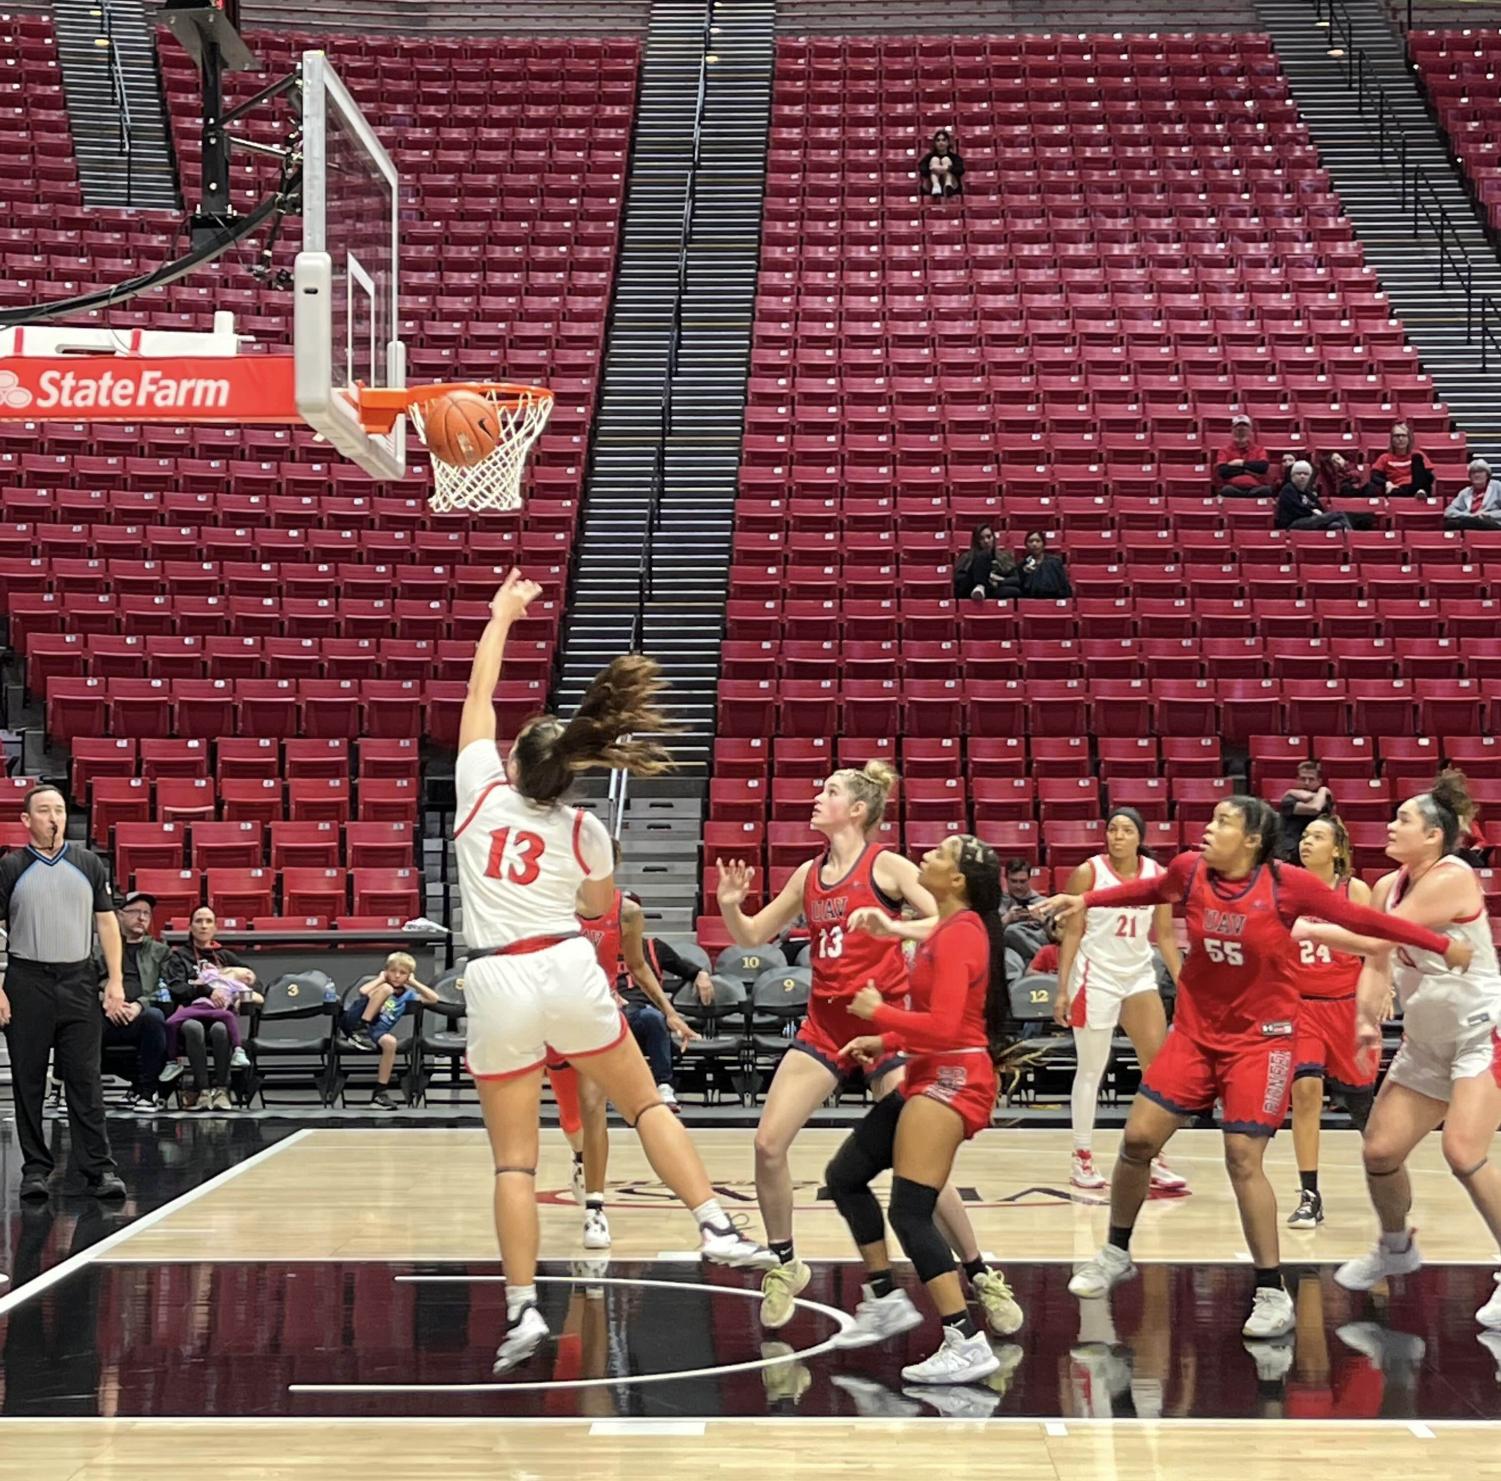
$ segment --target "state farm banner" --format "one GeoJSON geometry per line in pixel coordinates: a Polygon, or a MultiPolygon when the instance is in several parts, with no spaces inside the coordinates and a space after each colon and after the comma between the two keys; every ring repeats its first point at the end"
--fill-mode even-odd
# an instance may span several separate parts
{"type": "Polygon", "coordinates": [[[0,358],[0,420],[31,420],[297,423],[293,357],[283,355],[224,358],[97,356],[13,356],[0,358]]]}

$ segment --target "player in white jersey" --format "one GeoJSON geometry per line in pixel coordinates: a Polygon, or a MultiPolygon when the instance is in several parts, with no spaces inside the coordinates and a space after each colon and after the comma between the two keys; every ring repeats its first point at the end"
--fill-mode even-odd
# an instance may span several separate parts
{"type": "MultiPolygon", "coordinates": [[[[1459,969],[1417,949],[1368,950],[1359,986],[1357,1044],[1367,1063],[1381,1051],[1380,1015],[1394,981],[1401,1006],[1404,1039],[1389,1068],[1364,1131],[1363,1158],[1370,1195],[1382,1229],[1373,1251],[1341,1265],[1334,1278],[1348,1289],[1367,1290],[1386,1277],[1414,1272],[1422,1261],[1408,1221],[1413,1195],[1404,1162],[1416,1145],[1442,1122],[1442,1152],[1453,1174],[1462,1183],[1497,1242],[1501,1245],[1501,1170],[1488,1155],[1501,1118],[1501,976],[1482,891],[1470,865],[1453,856],[1468,803],[1462,775],[1450,772],[1439,777],[1432,791],[1403,802],[1389,830],[1387,854],[1401,867],[1374,886],[1372,904],[1469,946],[1469,965],[1459,969]]],[[[1475,1315],[1484,1326],[1501,1330],[1501,1286],[1475,1315]]],[[[1323,941],[1335,928],[1300,924],[1323,941]]],[[[1355,936],[1344,944],[1373,948],[1377,944],[1355,936]]]]}
{"type": "MultiPolygon", "coordinates": [[[[1152,948],[1152,931],[1175,983],[1181,967],[1169,905],[1088,909],[1069,920],[1060,939],[1058,988],[1054,1000],[1054,1021],[1073,1030],[1077,1064],[1071,1099],[1074,1145],[1070,1182],[1083,1189],[1100,1189],[1108,1185],[1093,1163],[1091,1146],[1098,1096],[1117,1024],[1125,1026],[1144,1072],[1161,1049],[1168,1027],[1159,991],[1152,948]]],[[[1113,808],[1106,821],[1106,851],[1074,869],[1065,889],[1077,895],[1160,874],[1161,868],[1144,849],[1145,822],[1133,807],[1113,808]]],[[[1188,1184],[1159,1157],[1151,1164],[1152,1187],[1165,1192],[1182,1192],[1188,1184]]]]}
{"type": "Polygon", "coordinates": [[[541,588],[512,571],[492,602],[490,621],[477,647],[460,728],[455,841],[469,953],[466,981],[469,1068],[478,1086],[495,1169],[494,1211],[506,1282],[507,1328],[494,1369],[505,1373],[531,1355],[549,1332],[536,1303],[535,1272],[540,1234],[534,1187],[539,1144],[539,1102],[544,1066],[551,1050],[596,1084],[637,1132],[655,1173],[695,1214],[703,1256],[719,1264],[770,1268],[776,1257],[738,1232],[715,1198],[700,1160],[676,1116],[664,1104],[576,914],[578,902],[595,917],[614,905],[613,851],[609,834],[597,818],[560,802],[578,773],[603,766],[652,775],[671,766],[670,756],[656,743],[630,737],[668,728],[655,700],[663,686],[656,663],[637,654],[617,659],[593,681],[570,722],[544,714],[527,722],[504,758],[497,747],[494,696],[508,632],[541,588]]]}

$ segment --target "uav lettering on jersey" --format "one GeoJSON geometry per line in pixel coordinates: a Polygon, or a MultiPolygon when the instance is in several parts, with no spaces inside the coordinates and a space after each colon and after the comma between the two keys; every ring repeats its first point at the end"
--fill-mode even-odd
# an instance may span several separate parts
{"type": "Polygon", "coordinates": [[[822,897],[812,903],[810,924],[833,922],[843,922],[848,912],[848,896],[843,895],[835,897],[822,897]]]}
{"type": "Polygon", "coordinates": [[[1204,911],[1203,929],[1205,933],[1212,933],[1218,937],[1243,935],[1247,921],[1247,914],[1227,911],[1216,908],[1206,907],[1204,911]]]}

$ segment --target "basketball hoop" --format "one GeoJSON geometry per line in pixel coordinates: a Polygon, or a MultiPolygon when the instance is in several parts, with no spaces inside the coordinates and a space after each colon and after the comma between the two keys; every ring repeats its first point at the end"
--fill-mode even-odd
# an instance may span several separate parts
{"type": "Polygon", "coordinates": [[[434,483],[429,505],[438,513],[459,509],[505,512],[521,508],[521,480],[528,454],[547,423],[554,403],[553,391],[543,387],[510,383],[454,382],[399,389],[358,390],[357,407],[361,423],[370,432],[388,432],[403,412],[409,415],[419,437],[427,445],[426,407],[445,396],[461,391],[485,398],[494,413],[496,444],[488,454],[467,466],[448,462],[434,454],[431,459],[434,483]]]}

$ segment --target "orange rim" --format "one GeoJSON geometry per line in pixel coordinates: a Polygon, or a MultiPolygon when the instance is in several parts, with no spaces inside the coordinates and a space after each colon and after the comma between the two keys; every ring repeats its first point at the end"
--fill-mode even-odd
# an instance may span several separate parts
{"type": "Polygon", "coordinates": [[[517,407],[532,402],[552,401],[554,393],[549,388],[519,383],[495,382],[446,382],[403,388],[357,389],[355,404],[362,426],[369,432],[380,434],[389,433],[397,421],[415,405],[421,405],[453,392],[466,391],[492,398],[502,405],[517,407]]]}

